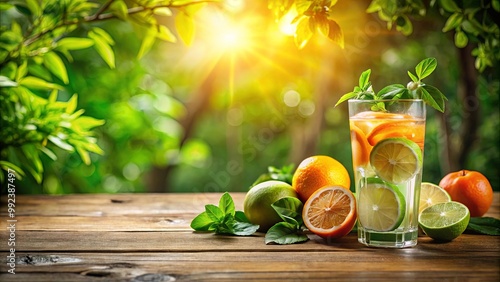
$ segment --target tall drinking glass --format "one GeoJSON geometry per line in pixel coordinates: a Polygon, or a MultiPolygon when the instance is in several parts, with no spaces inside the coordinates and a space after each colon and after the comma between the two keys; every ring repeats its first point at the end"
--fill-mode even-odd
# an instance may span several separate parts
{"type": "Polygon", "coordinates": [[[378,247],[397,248],[411,247],[417,245],[418,231],[418,208],[422,176],[423,154],[426,115],[425,104],[422,100],[377,100],[376,105],[373,100],[349,100],[349,116],[354,174],[358,216],[358,241],[368,246],[378,247]]]}

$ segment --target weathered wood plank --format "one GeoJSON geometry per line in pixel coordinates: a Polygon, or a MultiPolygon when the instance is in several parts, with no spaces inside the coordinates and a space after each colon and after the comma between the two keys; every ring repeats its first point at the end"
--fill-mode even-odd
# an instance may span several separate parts
{"type": "MultiPolygon", "coordinates": [[[[222,193],[199,193],[195,194],[187,193],[166,193],[162,194],[83,194],[61,195],[16,195],[16,216],[27,216],[31,215],[44,216],[126,216],[163,216],[172,214],[187,213],[199,213],[203,211],[206,204],[217,204],[222,193]]],[[[242,210],[245,193],[231,193],[237,209],[242,210]]],[[[5,207],[7,200],[6,195],[0,195],[0,206],[5,207]]],[[[7,216],[7,209],[0,209],[0,216],[7,216]]]]}
{"type": "MultiPolygon", "coordinates": [[[[264,234],[258,233],[253,236],[240,237],[202,233],[197,233],[189,231],[167,232],[96,232],[90,231],[68,232],[33,231],[17,231],[16,236],[16,250],[25,252],[38,251],[98,252],[147,252],[156,251],[179,252],[193,252],[233,251],[250,252],[258,251],[275,252],[313,251],[360,251],[370,254],[381,252],[395,253],[400,252],[408,253],[425,252],[441,252],[450,254],[455,253],[481,251],[486,252],[494,252],[500,257],[500,237],[494,236],[464,234],[451,242],[445,243],[437,243],[428,237],[420,237],[416,248],[389,251],[382,249],[368,248],[358,242],[356,234],[352,233],[340,239],[327,241],[315,235],[308,235],[312,239],[302,244],[282,245],[265,245],[264,240],[264,234]]],[[[7,232],[1,232],[0,237],[0,242],[7,242],[7,232]]]]}
{"type": "MultiPolygon", "coordinates": [[[[206,204],[217,204],[221,194],[219,193],[202,193],[198,194],[180,193],[166,193],[164,194],[86,194],[62,195],[58,196],[54,195],[18,195],[16,198],[16,216],[28,216],[32,215],[41,216],[87,216],[91,217],[114,216],[165,216],[183,214],[197,214],[203,211],[206,204]]],[[[493,203],[486,216],[500,217],[500,192],[495,192],[493,203]]],[[[230,194],[234,200],[237,209],[242,211],[245,193],[235,192],[230,194]]],[[[0,206],[6,207],[6,199],[5,195],[0,195],[0,206]]],[[[7,216],[7,210],[5,209],[0,209],[0,216],[7,216]]]]}
{"type": "MultiPolygon", "coordinates": [[[[218,193],[208,193],[206,194],[140,194],[100,195],[34,196],[25,196],[17,198],[16,215],[17,224],[16,228],[20,231],[41,231],[45,230],[62,231],[167,231],[191,231],[190,222],[195,216],[204,210],[204,205],[210,203],[217,203],[220,196],[218,193]]],[[[500,193],[495,193],[495,199],[493,204],[486,216],[500,217],[500,193]]],[[[241,210],[244,197],[244,193],[235,193],[234,197],[237,209],[241,210]]],[[[0,230],[5,230],[7,222],[3,219],[0,223],[0,230]]],[[[7,209],[1,209],[0,214],[4,211],[3,218],[7,209]]]]}
{"type": "Polygon", "coordinates": [[[16,274],[34,274],[47,277],[69,276],[73,274],[75,278],[81,276],[92,278],[100,277],[110,279],[131,279],[143,275],[151,274],[162,275],[166,278],[170,277],[178,281],[203,280],[207,278],[231,278],[256,279],[260,277],[264,279],[320,279],[331,278],[335,280],[340,279],[368,278],[378,280],[393,278],[407,279],[440,278],[456,279],[481,275],[481,281],[498,281],[500,275],[498,271],[499,257],[483,256],[481,252],[457,253],[452,255],[444,253],[431,255],[424,253],[411,254],[393,249],[367,254],[363,252],[340,251],[336,252],[298,252],[286,253],[264,252],[252,252],[166,253],[85,253],[40,253],[32,254],[19,252],[16,274]],[[385,261],[392,263],[381,263],[385,261]]]}

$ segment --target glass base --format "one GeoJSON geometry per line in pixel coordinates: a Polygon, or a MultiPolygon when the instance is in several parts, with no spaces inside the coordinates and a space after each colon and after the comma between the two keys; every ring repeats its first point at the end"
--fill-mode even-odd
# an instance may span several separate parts
{"type": "Polygon", "coordinates": [[[367,246],[373,247],[390,248],[404,248],[413,247],[417,245],[418,232],[418,228],[408,231],[402,232],[404,231],[381,232],[377,232],[369,230],[366,230],[362,227],[358,225],[358,241],[363,244],[367,246]]]}

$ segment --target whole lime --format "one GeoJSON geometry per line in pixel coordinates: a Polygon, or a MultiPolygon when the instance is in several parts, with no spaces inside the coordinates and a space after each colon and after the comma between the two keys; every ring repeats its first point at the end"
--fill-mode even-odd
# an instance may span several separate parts
{"type": "Polygon", "coordinates": [[[297,198],[297,195],[292,186],[285,182],[273,180],[269,180],[258,184],[254,186],[248,191],[244,200],[244,212],[246,216],[251,223],[260,225],[259,231],[266,232],[271,227],[282,220],[271,205],[278,200],[285,197],[293,197],[297,198]]]}

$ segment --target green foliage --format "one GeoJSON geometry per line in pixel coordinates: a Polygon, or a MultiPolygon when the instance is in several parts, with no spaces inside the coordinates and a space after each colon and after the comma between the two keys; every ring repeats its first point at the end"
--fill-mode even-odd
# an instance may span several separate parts
{"type": "Polygon", "coordinates": [[[353,98],[360,100],[374,100],[373,110],[381,111],[385,111],[385,104],[377,102],[377,100],[419,99],[421,99],[429,105],[441,112],[444,112],[445,102],[446,98],[443,93],[435,87],[430,85],[424,84],[422,80],[430,75],[437,68],[437,62],[435,58],[426,58],[419,63],[415,68],[416,76],[409,71],[408,74],[412,80],[406,87],[400,84],[392,84],[383,88],[377,93],[375,93],[369,80],[371,69],[365,71],[360,75],[359,82],[359,86],[356,86],[353,91],[343,95],[336,104],[336,106],[345,101],[353,98]]]}
{"type": "Polygon", "coordinates": [[[387,28],[391,29],[395,24],[398,31],[405,35],[410,35],[413,31],[413,25],[410,17],[421,17],[425,16],[429,8],[436,7],[446,20],[446,22],[442,29],[443,32],[453,31],[455,46],[459,48],[464,48],[470,41],[477,44],[471,54],[476,58],[475,67],[482,72],[489,67],[493,67],[495,62],[500,61],[500,28],[495,17],[498,18],[500,10],[500,1],[496,0],[490,1],[466,1],[444,0],[434,0],[430,2],[430,7],[427,8],[422,0],[406,0],[402,1],[390,0],[373,0],[367,10],[368,13],[377,13],[380,19],[387,22],[387,28]]]}
{"type": "Polygon", "coordinates": [[[292,24],[296,24],[297,26],[295,33],[295,44],[300,49],[304,48],[312,37],[317,32],[327,37],[342,48],[344,48],[344,36],[341,28],[338,23],[334,19],[331,12],[332,8],[336,5],[337,0],[298,0],[294,1],[284,0],[268,0],[268,7],[273,13],[277,20],[279,20],[285,15],[291,11],[294,11],[297,15],[291,22],[292,24]]]}
{"type": "Polygon", "coordinates": [[[260,225],[251,224],[246,217],[243,212],[235,210],[234,202],[231,196],[226,192],[221,197],[219,201],[219,207],[212,204],[205,205],[205,211],[195,217],[192,221],[190,225],[195,231],[210,232],[214,232],[217,234],[224,234],[242,236],[246,236],[251,235],[256,232],[260,225]]]}
{"type": "MultiPolygon", "coordinates": [[[[107,31],[91,24],[104,20],[115,19],[139,23],[147,31],[138,55],[142,57],[150,50],[156,39],[175,43],[176,38],[167,26],[161,24],[157,17],[170,17],[174,8],[181,11],[177,20],[179,27],[189,22],[189,16],[205,4],[204,1],[140,1],[130,4],[120,0],[110,0],[100,4],[84,0],[52,0],[42,1],[28,0],[0,4],[0,13],[12,21],[2,22],[0,40],[0,99],[1,125],[0,148],[1,166],[3,170],[14,169],[21,176],[29,172],[38,184],[42,182],[44,170],[41,154],[45,155],[55,161],[57,157],[54,148],[78,153],[83,163],[89,165],[91,161],[90,153],[104,154],[92,132],[94,128],[103,125],[104,121],[82,115],[84,110],[77,110],[78,95],[74,94],[66,103],[57,98],[68,96],[66,89],[70,81],[66,64],[73,62],[73,52],[93,47],[102,60],[113,70],[116,66],[115,52],[113,48],[116,43],[107,31]],[[70,36],[80,29],[84,29],[87,33],[83,36],[70,36]]],[[[191,23],[188,28],[178,28],[179,36],[189,43],[194,34],[194,27],[191,23]]],[[[4,180],[3,172],[0,176],[0,183],[4,180]]]]}

